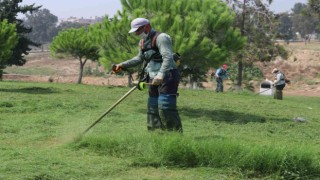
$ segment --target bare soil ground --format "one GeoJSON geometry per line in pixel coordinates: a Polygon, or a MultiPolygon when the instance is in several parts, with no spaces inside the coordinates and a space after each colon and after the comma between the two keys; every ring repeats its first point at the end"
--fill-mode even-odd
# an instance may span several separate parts
{"type": "MultiPolygon", "coordinates": [[[[265,63],[258,63],[257,65],[261,68],[266,79],[273,79],[271,72],[273,68],[277,67],[285,73],[287,78],[291,79],[291,84],[286,86],[284,91],[284,95],[316,96],[320,96],[320,42],[312,42],[306,45],[302,42],[296,42],[285,45],[290,54],[289,58],[287,60],[277,59],[273,62],[265,63]]],[[[4,76],[4,80],[32,81],[35,82],[46,82],[51,81],[55,83],[76,83],[78,78],[79,68],[79,60],[69,59],[59,60],[51,58],[48,52],[37,52],[35,53],[31,53],[26,57],[28,61],[24,66],[18,67],[15,66],[5,69],[6,74],[4,76]]],[[[113,86],[127,86],[127,76],[118,76],[109,74],[103,71],[105,70],[94,62],[88,61],[84,69],[90,69],[96,73],[103,73],[103,76],[85,75],[82,80],[82,84],[87,84],[113,86]]],[[[216,83],[211,80],[207,82],[202,83],[206,89],[215,89],[216,83]]],[[[261,82],[254,82],[255,91],[259,92],[261,82]]],[[[226,89],[231,86],[231,82],[225,81],[226,89]]]]}

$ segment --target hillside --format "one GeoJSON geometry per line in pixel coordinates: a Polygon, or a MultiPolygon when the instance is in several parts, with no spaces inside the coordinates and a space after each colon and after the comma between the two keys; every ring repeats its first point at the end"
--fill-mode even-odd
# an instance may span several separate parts
{"type": "MultiPolygon", "coordinates": [[[[266,79],[273,79],[271,72],[272,69],[276,67],[282,70],[291,81],[292,83],[285,88],[284,93],[286,95],[318,96],[320,96],[320,73],[319,75],[320,67],[320,42],[312,42],[309,44],[304,44],[304,42],[295,42],[288,45],[285,45],[290,55],[288,60],[277,59],[273,62],[267,63],[262,63],[258,64],[261,68],[266,79]]],[[[48,52],[34,52],[36,53],[31,53],[26,57],[28,61],[23,67],[8,67],[5,71],[4,79],[11,80],[33,81],[46,82],[50,80],[54,82],[65,83],[75,83],[78,77],[79,61],[70,59],[64,60],[59,60],[51,58],[48,52]]],[[[127,82],[127,78],[108,74],[103,76],[95,76],[89,74],[104,73],[103,68],[98,66],[97,63],[93,63],[89,61],[85,67],[86,75],[83,79],[83,84],[107,85],[126,86],[127,82]]],[[[215,89],[216,83],[209,80],[209,82],[205,84],[205,88],[211,89],[215,89]]],[[[259,92],[260,82],[256,82],[255,86],[257,92],[259,92]]],[[[231,82],[226,82],[226,89],[230,86],[231,82]]]]}
{"type": "Polygon", "coordinates": [[[276,67],[283,71],[286,75],[286,77],[290,79],[292,83],[284,89],[286,94],[295,95],[316,96],[320,96],[320,73],[319,75],[320,67],[320,42],[313,42],[309,44],[304,44],[304,42],[295,42],[285,46],[289,53],[290,54],[288,60],[283,60],[279,58],[273,62],[261,65],[264,74],[267,79],[272,79],[272,75],[271,73],[272,69],[276,67]]]}

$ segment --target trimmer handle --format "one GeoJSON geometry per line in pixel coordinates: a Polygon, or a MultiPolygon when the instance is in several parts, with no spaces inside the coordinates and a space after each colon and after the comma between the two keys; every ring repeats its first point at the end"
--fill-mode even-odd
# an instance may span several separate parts
{"type": "Polygon", "coordinates": [[[121,68],[117,69],[117,65],[115,64],[113,64],[112,67],[112,73],[117,73],[122,71],[124,69],[120,67],[121,68]]]}

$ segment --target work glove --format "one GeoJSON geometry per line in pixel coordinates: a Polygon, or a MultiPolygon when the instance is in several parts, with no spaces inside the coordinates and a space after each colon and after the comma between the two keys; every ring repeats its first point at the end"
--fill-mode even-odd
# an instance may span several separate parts
{"type": "Polygon", "coordinates": [[[163,78],[160,76],[158,75],[153,79],[152,84],[153,85],[159,85],[163,82],[163,78]]]}
{"type": "Polygon", "coordinates": [[[179,67],[181,63],[181,60],[180,59],[176,61],[176,67],[179,67]]]}
{"type": "Polygon", "coordinates": [[[113,73],[116,73],[121,72],[124,67],[123,64],[119,63],[121,64],[113,65],[112,64],[112,69],[113,73]]]}
{"type": "Polygon", "coordinates": [[[154,80],[153,78],[152,85],[160,85],[162,83],[163,79],[159,78],[155,78],[154,80]]]}

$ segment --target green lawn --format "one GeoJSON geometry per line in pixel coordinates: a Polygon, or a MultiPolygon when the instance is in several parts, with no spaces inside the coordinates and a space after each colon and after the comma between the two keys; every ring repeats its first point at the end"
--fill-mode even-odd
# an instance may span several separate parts
{"type": "Polygon", "coordinates": [[[79,135],[126,92],[129,88],[68,84],[15,82],[1,81],[0,89],[0,179],[282,179],[316,179],[320,177],[320,97],[289,97],[284,94],[284,101],[273,100],[271,96],[262,96],[247,92],[218,94],[212,91],[204,90],[180,90],[178,101],[179,108],[184,130],[183,134],[164,132],[148,132],[146,126],[146,111],[147,91],[135,91],[100,122],[80,139],[79,135]],[[292,120],[298,116],[306,120],[305,122],[296,122],[292,120]]]}

